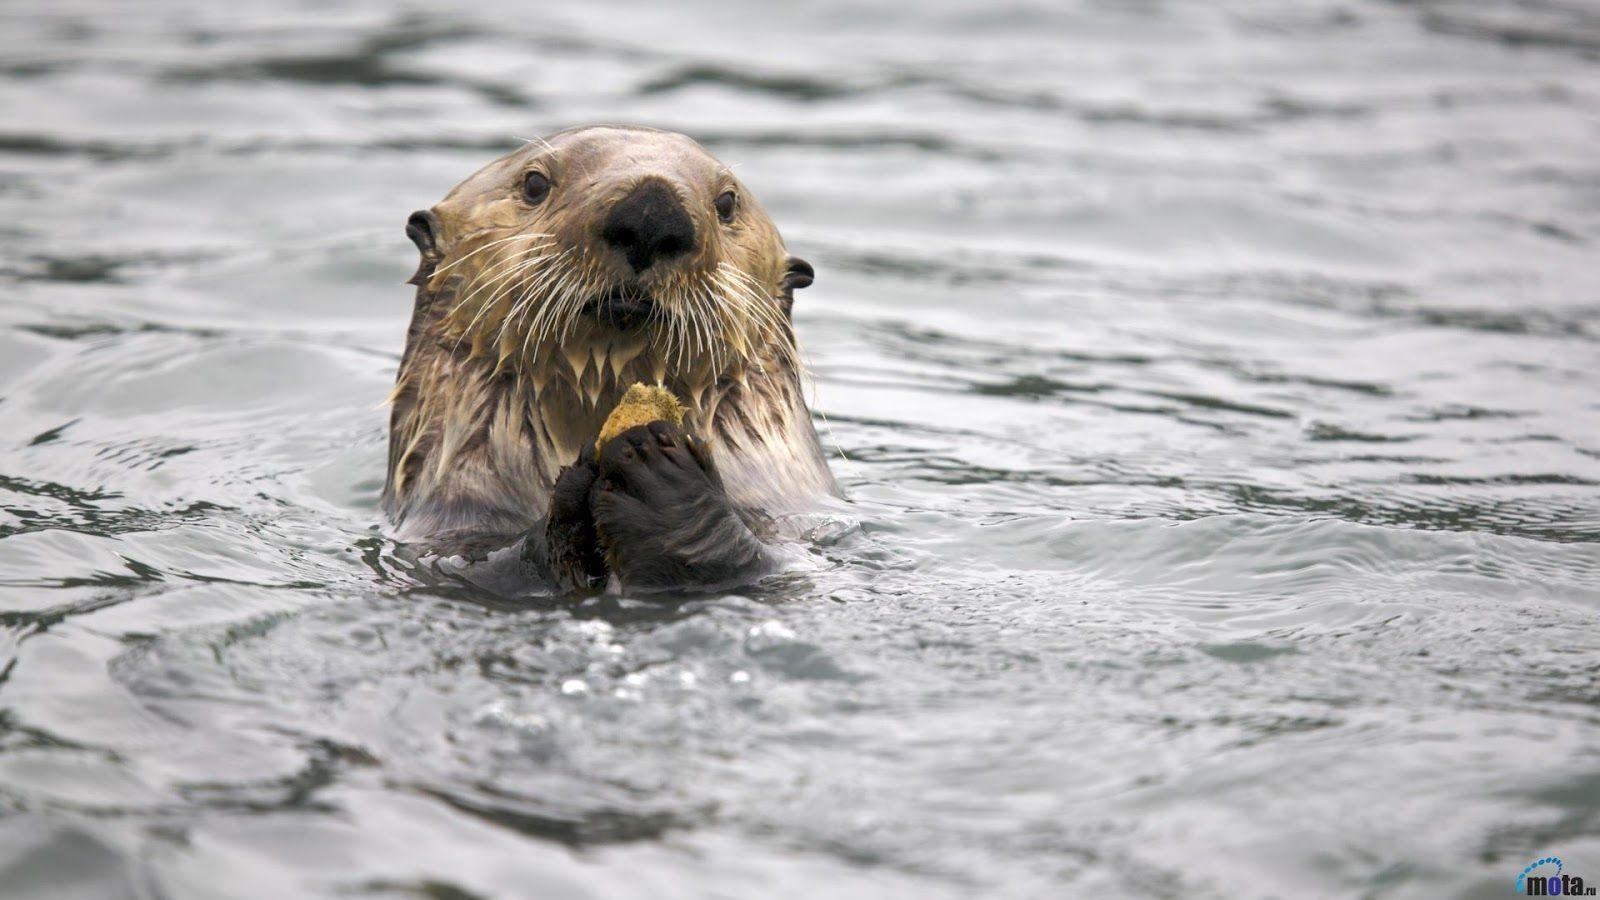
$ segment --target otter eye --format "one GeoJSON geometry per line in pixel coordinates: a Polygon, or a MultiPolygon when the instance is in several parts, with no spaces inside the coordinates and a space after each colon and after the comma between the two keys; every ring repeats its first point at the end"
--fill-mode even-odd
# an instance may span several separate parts
{"type": "Polygon", "coordinates": [[[550,180],[543,173],[536,171],[530,171],[525,177],[523,184],[523,193],[526,200],[531,203],[536,204],[544,200],[548,195],[552,186],[550,180]]]}
{"type": "Polygon", "coordinates": [[[732,190],[723,192],[715,201],[715,207],[720,220],[726,223],[732,220],[735,211],[737,196],[732,190]]]}

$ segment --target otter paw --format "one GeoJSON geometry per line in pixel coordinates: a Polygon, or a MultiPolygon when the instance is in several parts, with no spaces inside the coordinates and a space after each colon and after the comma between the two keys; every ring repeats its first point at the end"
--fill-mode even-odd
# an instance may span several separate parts
{"type": "Polygon", "coordinates": [[[589,495],[598,476],[598,466],[586,452],[560,473],[553,487],[544,533],[543,560],[548,576],[557,588],[572,591],[588,590],[603,583],[607,572],[589,502],[589,495]]]}
{"type": "Polygon", "coordinates": [[[595,525],[610,568],[625,585],[635,588],[723,584],[759,572],[766,559],[764,548],[732,509],[706,447],[698,440],[667,421],[657,421],[627,429],[602,447],[599,458],[599,474],[590,498],[595,525]]]}

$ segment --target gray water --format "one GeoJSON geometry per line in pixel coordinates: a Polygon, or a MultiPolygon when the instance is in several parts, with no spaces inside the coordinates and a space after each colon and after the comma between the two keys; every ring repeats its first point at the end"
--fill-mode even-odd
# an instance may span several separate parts
{"type": "Polygon", "coordinates": [[[500,4],[28,2],[0,6],[0,896],[13,897],[1509,896],[1521,868],[1549,853],[1600,879],[1600,94],[1600,9],[1574,0],[890,4],[500,4]],[[735,167],[819,276],[796,304],[824,441],[855,508],[814,550],[817,567],[732,596],[521,604],[412,579],[378,521],[388,392],[411,304],[405,216],[522,139],[591,120],[641,122],[688,132],[735,167]]]}

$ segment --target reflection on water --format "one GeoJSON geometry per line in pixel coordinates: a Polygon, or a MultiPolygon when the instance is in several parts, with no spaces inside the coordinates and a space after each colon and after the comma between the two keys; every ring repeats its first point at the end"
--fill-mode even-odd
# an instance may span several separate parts
{"type": "Polygon", "coordinates": [[[0,304],[0,883],[10,896],[955,896],[1503,893],[1530,859],[1600,860],[1600,636],[1600,308],[1593,291],[1600,222],[1600,18],[1585,2],[1281,2],[741,7],[438,5],[90,2],[0,9],[0,190],[7,302],[0,304]],[[404,217],[517,140],[587,120],[645,122],[690,132],[738,169],[820,276],[796,310],[834,463],[856,502],[860,526],[819,543],[820,568],[734,596],[523,606],[410,581],[376,526],[387,394],[410,305],[404,217]]]}

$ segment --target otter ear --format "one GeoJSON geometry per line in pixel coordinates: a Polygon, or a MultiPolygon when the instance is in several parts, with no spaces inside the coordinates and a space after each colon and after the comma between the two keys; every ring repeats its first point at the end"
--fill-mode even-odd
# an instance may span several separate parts
{"type": "Polygon", "coordinates": [[[782,284],[783,290],[790,291],[806,287],[812,284],[814,280],[814,268],[806,261],[796,256],[788,256],[786,263],[786,272],[782,284]]]}
{"type": "Polygon", "coordinates": [[[411,214],[406,222],[405,232],[423,255],[437,257],[439,253],[437,236],[439,221],[436,215],[430,210],[419,210],[411,214]]]}
{"type": "Polygon", "coordinates": [[[439,219],[431,210],[420,210],[410,214],[405,227],[405,233],[417,247],[422,257],[417,270],[407,283],[419,285],[427,280],[441,257],[438,243],[439,219]]]}

